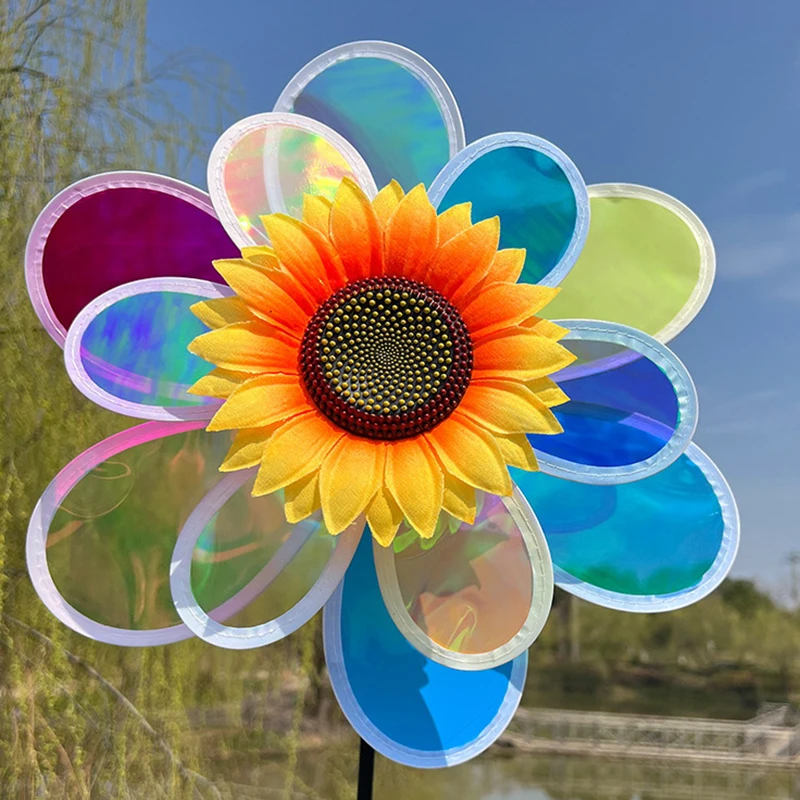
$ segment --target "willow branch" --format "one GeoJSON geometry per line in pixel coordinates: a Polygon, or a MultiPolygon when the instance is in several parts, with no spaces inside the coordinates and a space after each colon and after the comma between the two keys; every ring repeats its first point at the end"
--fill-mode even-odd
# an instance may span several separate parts
{"type": "Polygon", "coordinates": [[[199,785],[210,790],[218,800],[222,800],[222,796],[216,785],[204,776],[186,767],[183,763],[173,752],[166,741],[127,697],[109,682],[93,667],[79,656],[62,647],[31,626],[3,612],[2,617],[20,628],[49,647],[61,650],[68,660],[85,671],[115,697],[120,704],[136,719],[140,726],[163,752],[175,767],[183,778],[195,782],[195,788],[199,785]]]}

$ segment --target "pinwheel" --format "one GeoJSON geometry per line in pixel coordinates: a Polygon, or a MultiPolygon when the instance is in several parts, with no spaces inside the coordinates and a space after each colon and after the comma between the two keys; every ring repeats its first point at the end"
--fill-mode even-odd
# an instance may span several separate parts
{"type": "Polygon", "coordinates": [[[717,586],[731,568],[740,532],[735,504],[723,476],[691,439],[697,422],[697,396],[685,367],[665,345],[700,311],[714,280],[714,249],[703,225],[685,205],[656,190],[625,184],[585,185],[573,162],[554,145],[530,133],[499,133],[467,144],[456,101],[438,73],[417,54],[389,43],[361,42],[336,48],[313,60],[292,79],[272,111],[240,120],[225,132],[210,153],[207,194],[172,178],[139,172],[108,173],[81,180],[52,199],[34,225],[25,259],[29,291],[40,321],[64,351],[67,370],[76,388],[103,408],[146,421],[98,443],[66,465],[44,492],[32,516],[26,545],[30,575],[43,602],[64,624],[93,639],[124,646],[164,645],[192,636],[234,650],[265,646],[295,631],[322,609],[327,669],[340,706],[362,739],[390,759],[422,768],[462,763],[490,746],[511,721],[524,687],[528,650],[546,623],[555,584],[590,602],[632,612],[668,611],[698,601],[717,586]]]}

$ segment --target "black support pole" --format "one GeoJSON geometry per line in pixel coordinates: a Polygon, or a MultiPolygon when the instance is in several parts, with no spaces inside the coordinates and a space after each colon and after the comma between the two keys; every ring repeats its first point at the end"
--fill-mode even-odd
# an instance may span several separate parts
{"type": "Polygon", "coordinates": [[[357,795],[357,800],[373,800],[374,769],[375,759],[375,750],[361,738],[360,742],[358,776],[357,795]]]}

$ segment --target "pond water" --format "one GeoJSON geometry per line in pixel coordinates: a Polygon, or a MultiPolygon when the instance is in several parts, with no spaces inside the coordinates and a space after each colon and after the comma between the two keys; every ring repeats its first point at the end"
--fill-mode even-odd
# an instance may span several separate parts
{"type": "MultiPolygon", "coordinates": [[[[705,766],[701,769],[679,762],[655,764],[642,761],[523,755],[505,756],[491,752],[466,764],[445,770],[422,771],[402,767],[377,757],[374,800],[800,800],[800,770],[743,770],[735,765],[705,766]]],[[[301,753],[293,772],[285,761],[246,764],[243,760],[228,761],[217,770],[206,770],[236,798],[285,798],[317,800],[354,800],[357,756],[355,748],[330,752],[301,753]],[[287,795],[288,776],[294,772],[292,787],[287,795]]]]}

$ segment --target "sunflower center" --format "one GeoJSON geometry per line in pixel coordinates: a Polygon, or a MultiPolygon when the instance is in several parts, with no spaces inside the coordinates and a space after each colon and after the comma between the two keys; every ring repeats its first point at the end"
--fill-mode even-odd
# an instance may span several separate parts
{"type": "Polygon", "coordinates": [[[351,283],[330,297],[310,320],[304,334],[299,357],[300,370],[310,396],[322,412],[337,425],[354,434],[368,438],[393,440],[411,437],[430,430],[450,415],[460,402],[469,383],[473,362],[472,342],[461,316],[445,298],[427,285],[401,277],[376,277],[351,283]]]}

